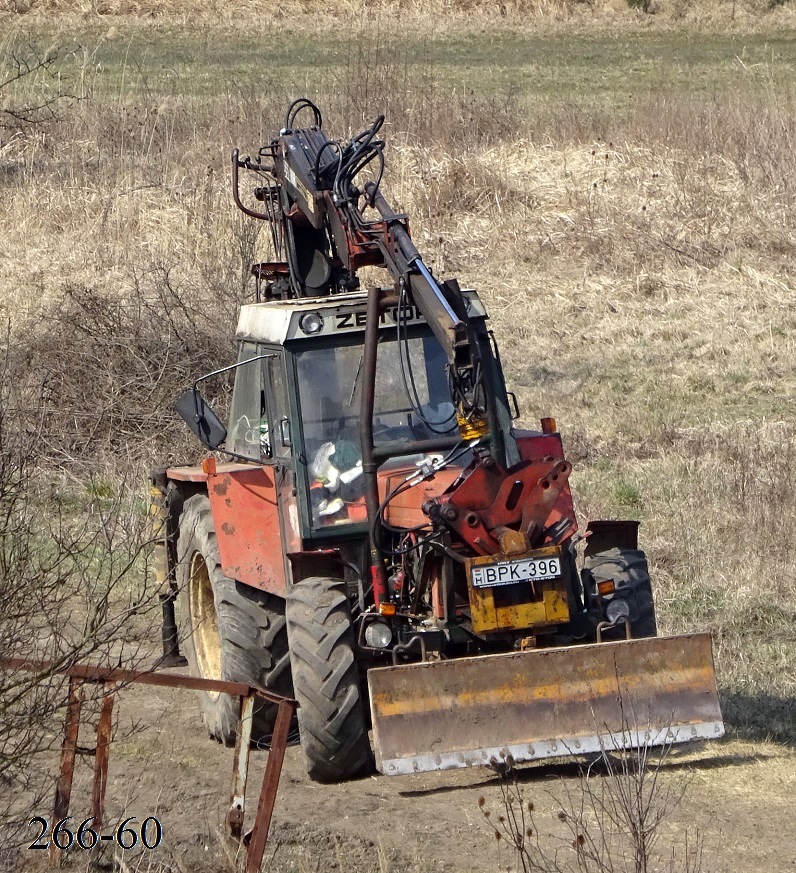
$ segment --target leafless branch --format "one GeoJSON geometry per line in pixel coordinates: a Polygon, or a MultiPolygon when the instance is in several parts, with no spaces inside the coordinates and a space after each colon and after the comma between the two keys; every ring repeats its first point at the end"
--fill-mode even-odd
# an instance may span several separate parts
{"type": "Polygon", "coordinates": [[[78,97],[66,90],[60,67],[62,61],[76,52],[76,47],[59,47],[43,50],[34,44],[30,43],[21,48],[12,48],[5,58],[0,58],[0,77],[0,95],[21,91],[17,98],[0,104],[0,126],[6,129],[38,125],[57,119],[60,107],[71,105],[78,97]]]}

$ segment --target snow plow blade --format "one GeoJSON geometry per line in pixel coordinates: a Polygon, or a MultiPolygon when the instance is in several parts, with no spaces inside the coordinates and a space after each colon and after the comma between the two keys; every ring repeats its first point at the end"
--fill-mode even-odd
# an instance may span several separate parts
{"type": "Polygon", "coordinates": [[[517,762],[649,745],[660,745],[722,737],[724,730],[716,686],[710,634],[692,634],[536,650],[371,669],[368,674],[377,768],[388,776],[506,762],[509,756],[517,762]]]}

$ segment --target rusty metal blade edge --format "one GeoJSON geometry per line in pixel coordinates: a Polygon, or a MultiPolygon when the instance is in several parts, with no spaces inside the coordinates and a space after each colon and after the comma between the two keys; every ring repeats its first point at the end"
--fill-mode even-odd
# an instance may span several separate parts
{"type": "Polygon", "coordinates": [[[503,762],[510,756],[516,763],[556,757],[571,756],[682,743],[700,740],[717,739],[724,735],[724,726],[721,721],[692,724],[682,727],[669,727],[658,730],[631,730],[537,742],[532,745],[522,744],[453,752],[380,760],[377,752],[377,769],[387,776],[410,775],[415,773],[489,765],[492,761],[503,762]]]}

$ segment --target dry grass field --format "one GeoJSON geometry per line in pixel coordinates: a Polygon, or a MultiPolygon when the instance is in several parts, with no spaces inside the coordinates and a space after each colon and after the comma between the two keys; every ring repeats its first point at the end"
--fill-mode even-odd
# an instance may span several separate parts
{"type": "Polygon", "coordinates": [[[345,136],[382,111],[387,115],[387,189],[412,218],[415,240],[437,272],[478,288],[488,304],[507,374],[527,423],[554,414],[575,467],[573,483],[582,517],[635,517],[650,558],[662,631],[712,630],[724,713],[733,739],[777,743],[791,769],[796,738],[796,556],[791,545],[796,495],[796,22],[791,2],[631,3],[616,0],[514,0],[485,7],[475,2],[329,3],[300,0],[263,12],[258,4],[130,0],[3,0],[0,4],[0,64],[30,52],[63,51],[59,62],[0,89],[0,108],[29,106],[58,93],[57,118],[23,126],[0,114],[0,309],[14,377],[38,395],[46,431],[39,458],[59,493],[82,494],[87,486],[142,488],[150,464],[183,459],[194,449],[167,407],[191,376],[229,361],[236,308],[249,294],[247,264],[268,255],[266,236],[233,209],[227,164],[233,146],[252,152],[275,134],[290,98],[307,95],[320,102],[331,130],[345,136]]]}

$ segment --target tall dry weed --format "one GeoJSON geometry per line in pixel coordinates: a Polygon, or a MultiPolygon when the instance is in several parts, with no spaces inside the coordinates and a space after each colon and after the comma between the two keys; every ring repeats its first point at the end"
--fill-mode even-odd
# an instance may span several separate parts
{"type": "Polygon", "coordinates": [[[379,15],[399,20],[428,21],[427,16],[444,14],[450,19],[480,20],[519,23],[559,23],[572,21],[611,26],[618,21],[647,25],[651,22],[684,22],[713,25],[753,24],[763,18],[779,17],[783,21],[790,20],[789,0],[705,0],[697,5],[682,0],[503,0],[493,3],[482,0],[380,0],[339,0],[331,5],[314,0],[289,0],[273,10],[263,8],[253,0],[235,0],[231,2],[191,0],[1,0],[0,11],[12,15],[74,15],[84,17],[156,18],[189,21],[269,20],[279,22],[292,18],[305,20],[310,25],[319,18],[326,22],[337,17],[354,21],[358,17],[379,15]]]}

